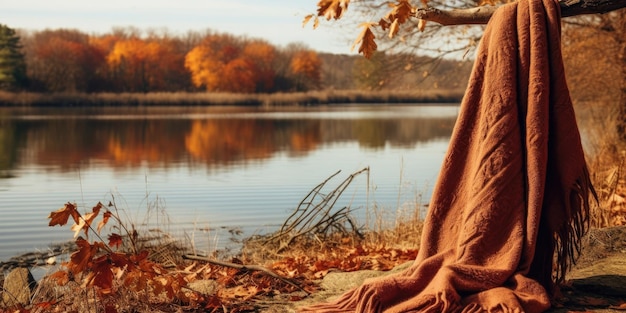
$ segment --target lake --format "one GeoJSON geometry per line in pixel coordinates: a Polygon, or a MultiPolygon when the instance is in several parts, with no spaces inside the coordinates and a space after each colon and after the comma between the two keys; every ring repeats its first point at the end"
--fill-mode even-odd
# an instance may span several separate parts
{"type": "Polygon", "coordinates": [[[275,231],[312,189],[335,173],[341,171],[328,184],[330,191],[355,171],[369,167],[369,173],[357,175],[336,206],[350,206],[357,221],[362,224],[368,223],[371,209],[392,214],[398,210],[413,209],[427,203],[438,173],[458,111],[458,105],[366,105],[261,108],[256,107],[50,108],[0,108],[0,262],[23,252],[45,251],[49,245],[72,240],[74,233],[68,227],[48,227],[48,215],[68,202],[76,203],[82,212],[86,212],[99,202],[114,204],[123,216],[137,225],[169,232],[192,241],[198,251],[211,251],[226,245],[233,231],[242,236],[275,231]]]}

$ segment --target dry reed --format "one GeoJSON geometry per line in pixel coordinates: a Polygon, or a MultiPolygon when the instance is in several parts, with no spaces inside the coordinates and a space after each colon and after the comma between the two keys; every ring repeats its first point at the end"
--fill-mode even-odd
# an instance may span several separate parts
{"type": "Polygon", "coordinates": [[[256,106],[318,105],[327,104],[374,103],[458,103],[463,95],[462,90],[423,90],[401,91],[394,90],[382,91],[338,90],[322,90],[317,91],[286,93],[260,94],[249,94],[202,92],[169,92],[135,93],[34,93],[27,92],[13,93],[0,91],[0,106],[11,107],[86,107],[90,106],[105,107],[134,106],[198,106],[221,105],[256,106]]]}

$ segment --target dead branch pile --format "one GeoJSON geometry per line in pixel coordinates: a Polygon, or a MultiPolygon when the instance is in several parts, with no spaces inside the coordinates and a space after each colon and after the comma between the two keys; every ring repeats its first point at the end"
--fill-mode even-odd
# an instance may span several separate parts
{"type": "Polygon", "coordinates": [[[258,238],[252,238],[251,241],[275,252],[279,253],[289,247],[295,240],[303,238],[315,240],[321,242],[331,237],[336,238],[357,237],[364,238],[351,215],[351,206],[344,206],[335,210],[335,205],[343,193],[357,176],[363,173],[367,173],[369,186],[369,166],[351,174],[334,189],[328,193],[323,192],[324,187],[336,176],[342,171],[338,171],[316,186],[303,198],[295,210],[286,220],[278,231],[272,234],[258,238]]]}

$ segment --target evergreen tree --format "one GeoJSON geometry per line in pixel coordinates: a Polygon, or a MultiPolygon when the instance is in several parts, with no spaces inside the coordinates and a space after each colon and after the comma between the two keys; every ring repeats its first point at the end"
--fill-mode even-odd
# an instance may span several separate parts
{"type": "Polygon", "coordinates": [[[5,25],[0,24],[0,90],[15,90],[25,86],[27,81],[26,70],[26,65],[24,55],[21,51],[20,38],[13,29],[5,25]]]}

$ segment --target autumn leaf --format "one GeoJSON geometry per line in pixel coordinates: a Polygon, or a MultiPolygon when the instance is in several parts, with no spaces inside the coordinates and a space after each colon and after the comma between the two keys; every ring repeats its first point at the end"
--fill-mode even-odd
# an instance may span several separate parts
{"type": "Polygon", "coordinates": [[[310,20],[313,16],[313,14],[308,14],[310,15],[305,16],[302,23],[302,24],[303,29],[310,20]]]}
{"type": "Polygon", "coordinates": [[[324,16],[328,20],[333,19],[337,20],[337,19],[341,18],[342,14],[347,10],[350,0],[320,0],[318,3],[318,10],[317,12],[318,16],[324,16]]]}
{"type": "Polygon", "coordinates": [[[87,286],[95,286],[99,288],[98,291],[102,294],[110,294],[113,290],[113,279],[114,277],[112,269],[110,260],[108,255],[104,255],[94,260],[93,261],[93,266],[91,267],[91,271],[87,277],[85,278],[84,283],[87,286]]]}
{"type": "Polygon", "coordinates": [[[377,45],[375,42],[375,36],[370,28],[372,24],[368,23],[362,24],[363,30],[357,38],[352,46],[351,50],[353,50],[356,45],[360,45],[358,52],[363,54],[368,60],[377,49],[377,45]]]}
{"type": "Polygon", "coordinates": [[[57,285],[61,286],[65,286],[69,281],[69,272],[60,270],[48,276],[47,275],[47,279],[54,281],[57,285]]]}
{"type": "Polygon", "coordinates": [[[80,215],[77,209],[75,204],[68,202],[63,207],[56,211],[49,213],[51,214],[47,217],[51,219],[48,226],[53,226],[57,225],[62,226],[66,224],[70,216],[71,216],[77,224],[80,219],[80,215]]]}
{"type": "Polygon", "coordinates": [[[425,30],[426,22],[427,21],[423,19],[419,19],[417,28],[418,28],[419,31],[422,32],[425,30]]]}
{"type": "Polygon", "coordinates": [[[391,27],[391,23],[386,19],[385,18],[381,18],[378,23],[378,26],[384,31],[390,28],[391,27]]]}
{"type": "Polygon", "coordinates": [[[398,33],[399,29],[398,23],[398,19],[394,19],[389,28],[389,38],[392,38],[398,33]]]}
{"type": "MultiPolygon", "coordinates": [[[[77,238],[80,232],[80,231],[84,229],[86,224],[84,219],[81,218],[80,220],[71,227],[71,230],[74,231],[74,238],[77,238]]],[[[88,232],[84,232],[87,234],[88,234],[88,232]]]]}
{"type": "Polygon", "coordinates": [[[71,230],[75,232],[74,237],[75,238],[77,237],[81,230],[83,230],[86,237],[88,238],[88,231],[90,226],[99,213],[100,209],[104,206],[99,202],[97,205],[92,208],[92,212],[81,217],[80,217],[78,222],[71,227],[71,230]]]}
{"type": "Polygon", "coordinates": [[[123,238],[119,234],[113,233],[108,236],[108,245],[111,247],[115,247],[119,248],[122,244],[123,242],[123,238]]]}
{"type": "Polygon", "coordinates": [[[101,243],[97,243],[91,244],[85,239],[80,238],[75,241],[79,249],[70,255],[70,262],[67,263],[67,267],[71,270],[74,275],[84,271],[88,266],[92,259],[94,258],[101,247],[101,243]]]}
{"type": "Polygon", "coordinates": [[[119,268],[124,268],[130,271],[134,270],[135,268],[133,263],[126,254],[118,253],[110,253],[109,255],[109,259],[112,265],[119,268]]]}
{"type": "Polygon", "coordinates": [[[387,15],[390,20],[397,20],[401,24],[405,23],[413,15],[415,10],[408,0],[400,0],[395,4],[393,6],[391,12],[387,15]]]}
{"type": "Polygon", "coordinates": [[[109,219],[112,215],[112,212],[107,210],[103,215],[102,221],[98,224],[97,228],[97,232],[100,233],[101,229],[105,226],[109,219]]]}

